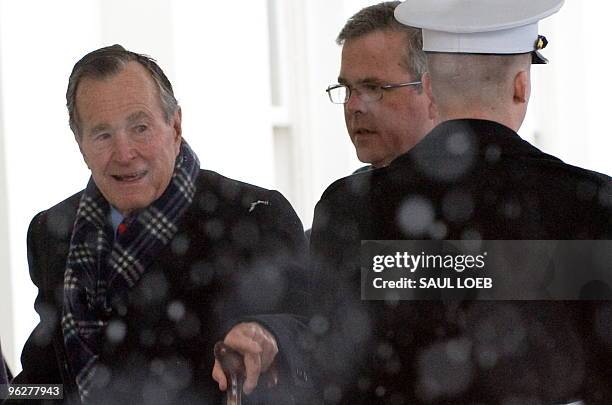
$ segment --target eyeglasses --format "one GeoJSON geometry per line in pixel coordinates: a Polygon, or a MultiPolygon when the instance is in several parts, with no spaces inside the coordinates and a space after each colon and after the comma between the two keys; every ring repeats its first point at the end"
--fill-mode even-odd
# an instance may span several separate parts
{"type": "Polygon", "coordinates": [[[372,102],[381,100],[385,91],[408,86],[417,86],[422,84],[421,80],[407,83],[379,85],[377,84],[363,84],[355,86],[350,86],[343,84],[330,85],[326,90],[327,93],[331,102],[335,104],[344,104],[348,102],[353,92],[356,92],[364,102],[372,102]]]}

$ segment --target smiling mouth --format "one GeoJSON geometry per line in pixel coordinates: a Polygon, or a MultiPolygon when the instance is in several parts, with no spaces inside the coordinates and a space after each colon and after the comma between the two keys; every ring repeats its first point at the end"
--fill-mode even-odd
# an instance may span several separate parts
{"type": "Polygon", "coordinates": [[[147,171],[141,171],[139,172],[122,175],[112,175],[113,179],[114,179],[119,182],[126,183],[130,183],[135,182],[143,178],[147,173],[147,171]]]}

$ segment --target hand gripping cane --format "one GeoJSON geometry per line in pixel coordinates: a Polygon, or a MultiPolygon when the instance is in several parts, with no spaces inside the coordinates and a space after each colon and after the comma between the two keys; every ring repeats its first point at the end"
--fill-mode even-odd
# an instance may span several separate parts
{"type": "Polygon", "coordinates": [[[221,341],[218,341],[214,347],[214,354],[226,376],[228,382],[228,386],[226,392],[226,405],[240,405],[243,386],[245,379],[245,369],[242,356],[221,341]]]}

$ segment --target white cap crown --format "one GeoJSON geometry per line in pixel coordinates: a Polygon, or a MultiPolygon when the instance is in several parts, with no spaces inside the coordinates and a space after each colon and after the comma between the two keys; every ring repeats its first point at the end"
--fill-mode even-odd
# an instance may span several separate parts
{"type": "Polygon", "coordinates": [[[536,52],[546,46],[546,39],[538,35],[538,21],[555,13],[562,7],[564,0],[406,0],[395,9],[395,18],[403,24],[421,28],[423,32],[423,50],[430,52],[493,54],[516,54],[534,52],[535,61],[540,63],[546,60],[536,52]]]}

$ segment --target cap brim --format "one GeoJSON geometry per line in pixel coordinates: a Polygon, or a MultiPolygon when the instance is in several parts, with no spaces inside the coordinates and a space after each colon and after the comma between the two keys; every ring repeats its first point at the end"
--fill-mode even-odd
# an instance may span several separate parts
{"type": "Polygon", "coordinates": [[[546,64],[548,63],[548,59],[543,56],[539,51],[535,50],[531,52],[532,56],[532,64],[546,64]]]}

